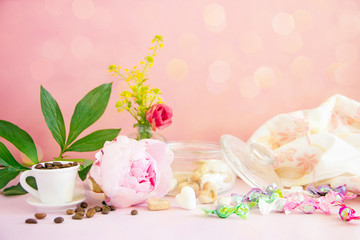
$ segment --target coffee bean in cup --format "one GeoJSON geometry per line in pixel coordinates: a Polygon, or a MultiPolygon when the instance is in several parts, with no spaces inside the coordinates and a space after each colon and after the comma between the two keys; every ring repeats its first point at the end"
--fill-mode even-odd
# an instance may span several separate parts
{"type": "Polygon", "coordinates": [[[66,168],[70,167],[77,166],[78,163],[76,162],[63,163],[59,162],[52,162],[50,163],[46,163],[42,164],[40,163],[36,165],[35,164],[35,169],[47,170],[52,169],[57,169],[66,168]]]}

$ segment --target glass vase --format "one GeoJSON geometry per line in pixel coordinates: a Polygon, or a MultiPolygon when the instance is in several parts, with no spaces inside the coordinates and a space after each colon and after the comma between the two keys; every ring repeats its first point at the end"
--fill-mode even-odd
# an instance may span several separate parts
{"type": "Polygon", "coordinates": [[[152,129],[151,125],[138,125],[136,128],[136,132],[133,133],[128,136],[130,138],[137,139],[135,140],[148,139],[154,139],[159,140],[165,142],[167,142],[164,136],[152,130],[152,129]]]}

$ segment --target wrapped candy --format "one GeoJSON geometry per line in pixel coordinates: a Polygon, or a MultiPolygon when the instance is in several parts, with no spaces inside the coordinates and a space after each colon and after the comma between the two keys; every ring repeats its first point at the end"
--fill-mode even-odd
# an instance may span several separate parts
{"type": "Polygon", "coordinates": [[[258,204],[259,209],[262,214],[262,215],[266,215],[273,211],[283,212],[284,206],[286,202],[286,199],[284,198],[279,198],[281,197],[277,198],[273,201],[274,202],[269,203],[262,199],[259,199],[259,203],[258,204]]]}
{"type": "Polygon", "coordinates": [[[256,207],[257,206],[260,199],[261,199],[268,203],[272,203],[276,198],[283,198],[283,196],[281,190],[275,185],[277,184],[270,184],[263,192],[262,190],[258,188],[254,188],[250,191],[244,196],[242,198],[242,202],[251,203],[255,203],[256,207]]]}
{"type": "Polygon", "coordinates": [[[350,207],[349,207],[344,204],[340,202],[335,202],[334,204],[338,206],[340,206],[339,213],[340,217],[343,221],[360,220],[360,216],[355,216],[355,210],[350,207]]]}
{"type": "Polygon", "coordinates": [[[231,194],[232,198],[231,205],[218,205],[215,210],[211,210],[203,209],[204,212],[208,214],[208,213],[215,214],[222,218],[226,218],[232,214],[235,214],[244,219],[246,219],[248,215],[250,209],[257,206],[262,214],[268,214],[274,210],[279,211],[283,211],[283,206],[286,201],[283,197],[280,189],[275,185],[277,184],[273,184],[269,186],[264,191],[258,188],[254,188],[245,195],[231,194]]]}
{"type": "Polygon", "coordinates": [[[356,211],[351,208],[345,205],[343,205],[339,210],[339,214],[342,220],[346,221],[355,220],[359,220],[360,218],[360,216],[354,216],[356,211]]]}
{"type": "Polygon", "coordinates": [[[347,189],[345,185],[343,185],[333,189],[328,185],[320,185],[317,187],[315,187],[315,186],[311,184],[307,186],[306,190],[313,194],[313,195],[320,196],[324,196],[329,192],[331,191],[339,193],[343,195],[345,195],[347,189]]]}
{"type": "Polygon", "coordinates": [[[236,206],[220,205],[214,210],[201,209],[207,214],[210,214],[208,213],[215,214],[221,218],[226,218],[233,214],[235,214],[244,219],[248,219],[247,218],[250,208],[247,204],[243,203],[241,203],[236,206]]]}
{"type": "Polygon", "coordinates": [[[304,194],[296,193],[287,197],[287,201],[284,205],[284,210],[287,215],[294,210],[298,209],[305,213],[309,214],[314,213],[317,209],[327,214],[331,213],[330,207],[335,206],[341,204],[345,200],[356,198],[356,194],[340,192],[335,192],[330,190],[326,195],[318,198],[312,198],[304,194]]]}
{"type": "Polygon", "coordinates": [[[331,214],[331,207],[340,206],[339,213],[341,219],[345,221],[356,220],[360,220],[360,216],[355,216],[355,210],[343,204],[343,201],[356,198],[356,194],[350,192],[346,192],[346,186],[341,186],[334,189],[326,185],[322,185],[317,188],[310,186],[306,189],[314,195],[320,197],[316,198],[309,196],[307,192],[301,191],[294,191],[285,197],[283,195],[280,189],[275,184],[271,184],[264,191],[258,188],[254,188],[244,195],[233,194],[231,199],[227,198],[226,202],[231,204],[219,204],[215,210],[202,209],[206,214],[215,214],[221,218],[226,218],[233,214],[235,214],[246,220],[251,208],[258,207],[261,213],[264,215],[268,214],[272,211],[284,212],[288,214],[294,211],[299,210],[307,214],[312,214],[318,210],[326,214],[331,214]]]}

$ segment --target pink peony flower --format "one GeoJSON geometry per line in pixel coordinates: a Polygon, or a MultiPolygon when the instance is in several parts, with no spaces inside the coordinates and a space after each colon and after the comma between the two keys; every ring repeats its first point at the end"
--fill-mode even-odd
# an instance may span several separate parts
{"type": "Polygon", "coordinates": [[[172,179],[172,171],[171,166],[174,156],[166,143],[157,140],[145,139],[139,141],[131,139],[125,136],[120,135],[114,141],[104,143],[104,148],[95,154],[96,160],[90,171],[90,175],[100,187],[107,197],[110,204],[119,208],[123,208],[144,202],[151,197],[156,197],[161,198],[169,191],[172,179]]]}
{"type": "Polygon", "coordinates": [[[172,123],[171,119],[173,114],[171,108],[164,104],[155,104],[147,111],[146,116],[147,121],[152,125],[153,132],[157,129],[162,129],[168,126],[172,123]]]}

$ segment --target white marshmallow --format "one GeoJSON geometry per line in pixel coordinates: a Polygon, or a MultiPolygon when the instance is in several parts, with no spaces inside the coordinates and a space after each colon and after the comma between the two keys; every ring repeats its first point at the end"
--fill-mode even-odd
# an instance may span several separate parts
{"type": "Polygon", "coordinates": [[[176,194],[175,200],[176,204],[181,208],[189,210],[192,210],[196,208],[196,196],[194,191],[192,187],[187,186],[183,188],[182,187],[181,193],[177,195],[176,194]]]}

